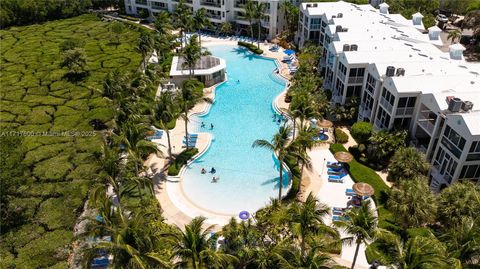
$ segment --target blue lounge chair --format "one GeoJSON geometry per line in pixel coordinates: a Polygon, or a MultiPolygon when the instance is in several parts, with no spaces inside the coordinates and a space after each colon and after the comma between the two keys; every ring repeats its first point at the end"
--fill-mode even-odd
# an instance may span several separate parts
{"type": "Polygon", "coordinates": [[[334,215],[341,215],[345,213],[345,211],[343,210],[338,210],[332,209],[333,216],[334,215]]]}
{"type": "Polygon", "coordinates": [[[328,179],[329,182],[332,182],[343,183],[344,181],[342,178],[334,176],[329,176],[328,179]]]}
{"type": "Polygon", "coordinates": [[[354,196],[355,195],[355,191],[354,193],[353,189],[351,189],[347,188],[345,192],[346,195],[349,196],[354,196]]]}
{"type": "Polygon", "coordinates": [[[333,215],[332,217],[332,221],[342,221],[343,219],[343,217],[337,215],[333,215]]]}
{"type": "Polygon", "coordinates": [[[97,257],[92,260],[91,267],[94,268],[101,268],[99,267],[105,268],[109,265],[109,261],[108,257],[97,257]]]}

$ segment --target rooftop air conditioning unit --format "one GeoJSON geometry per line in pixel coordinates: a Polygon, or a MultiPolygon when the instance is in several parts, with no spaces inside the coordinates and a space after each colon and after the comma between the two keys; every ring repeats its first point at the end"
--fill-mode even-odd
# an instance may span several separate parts
{"type": "Polygon", "coordinates": [[[459,112],[462,107],[463,103],[461,99],[456,97],[451,99],[450,100],[448,106],[448,110],[450,110],[452,112],[459,112]]]}
{"type": "Polygon", "coordinates": [[[473,103],[470,101],[464,101],[462,105],[462,110],[467,111],[468,111],[472,110],[473,106],[473,103]]]}
{"type": "Polygon", "coordinates": [[[350,50],[353,51],[357,51],[358,49],[358,45],[354,44],[350,45],[350,50]]]}
{"type": "Polygon", "coordinates": [[[343,51],[350,51],[351,49],[350,45],[346,44],[344,44],[343,47],[343,51]]]}
{"type": "Polygon", "coordinates": [[[341,25],[337,25],[336,28],[336,32],[342,32],[342,26],[341,25]]]}
{"type": "Polygon", "coordinates": [[[343,18],[343,13],[338,13],[337,16],[337,18],[343,18]]]}
{"type": "Polygon", "coordinates": [[[403,68],[398,68],[396,71],[396,76],[404,76],[405,74],[405,69],[403,68]]]}
{"type": "Polygon", "coordinates": [[[391,77],[393,77],[395,74],[395,67],[393,66],[388,66],[386,70],[386,76],[391,77]]]}

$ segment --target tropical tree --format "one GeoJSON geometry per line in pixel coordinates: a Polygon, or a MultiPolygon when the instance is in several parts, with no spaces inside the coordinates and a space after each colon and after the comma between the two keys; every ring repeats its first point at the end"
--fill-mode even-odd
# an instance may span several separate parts
{"type": "Polygon", "coordinates": [[[249,24],[252,41],[253,44],[253,39],[254,35],[253,30],[253,25],[256,19],[256,3],[251,0],[247,0],[247,1],[244,7],[245,11],[245,18],[248,20],[249,24]]]}
{"type": "Polygon", "coordinates": [[[368,158],[374,161],[381,161],[386,162],[393,154],[397,149],[406,145],[407,132],[405,130],[399,131],[390,132],[383,130],[378,132],[374,132],[372,136],[368,139],[370,143],[367,148],[368,158]]]}
{"type": "Polygon", "coordinates": [[[426,160],[426,158],[424,154],[420,152],[415,148],[411,147],[400,147],[395,153],[392,158],[388,167],[389,171],[387,179],[394,182],[398,182],[402,180],[410,180],[415,179],[419,177],[426,176],[430,169],[430,164],[426,160]]]}
{"type": "Polygon", "coordinates": [[[445,226],[450,227],[457,224],[457,221],[464,217],[469,217],[474,218],[480,215],[480,187],[471,182],[457,182],[442,191],[438,199],[438,220],[445,226]]]}
{"type": "Polygon", "coordinates": [[[287,40],[292,41],[296,31],[298,27],[299,11],[298,7],[293,4],[293,3],[289,1],[286,1],[282,2],[282,7],[284,11],[286,17],[287,27],[287,40]]]}
{"type": "Polygon", "coordinates": [[[184,36],[185,32],[191,30],[193,26],[193,19],[192,14],[190,8],[186,5],[184,0],[180,0],[175,10],[172,15],[173,21],[175,27],[180,29],[181,46],[183,49],[184,36]]]}
{"type": "Polygon", "coordinates": [[[334,222],[334,225],[339,228],[344,230],[349,236],[342,239],[345,243],[351,245],[356,243],[356,247],[351,269],[355,268],[355,265],[361,243],[367,243],[375,238],[377,231],[377,219],[376,212],[373,211],[370,204],[370,200],[362,202],[361,207],[348,210],[345,215],[345,220],[334,222]]]}
{"type": "Polygon", "coordinates": [[[289,209],[288,212],[290,219],[289,223],[291,227],[291,231],[300,239],[300,254],[302,258],[305,254],[306,246],[306,241],[308,236],[318,232],[321,229],[326,227],[322,219],[324,217],[329,214],[329,208],[325,204],[321,204],[310,192],[304,203],[303,202],[294,203],[289,209]]]}
{"type": "Polygon", "coordinates": [[[112,40],[115,40],[111,43],[113,43],[116,45],[120,44],[120,35],[125,31],[125,27],[123,23],[121,22],[114,22],[110,25],[109,29],[112,34],[112,40]]]}
{"type": "Polygon", "coordinates": [[[451,40],[453,42],[451,43],[456,43],[456,41],[460,40],[461,36],[462,36],[462,32],[460,30],[456,29],[450,32],[449,33],[447,37],[447,40],[451,40]]]}
{"type": "Polygon", "coordinates": [[[177,267],[184,268],[198,268],[215,267],[213,268],[225,267],[238,261],[238,259],[232,255],[223,253],[216,251],[216,238],[210,236],[213,226],[210,226],[205,229],[203,229],[205,218],[203,217],[195,217],[189,224],[185,225],[184,231],[177,227],[173,233],[165,234],[173,246],[172,258],[175,258],[179,260],[176,264],[177,267]]]}
{"type": "Polygon", "coordinates": [[[257,32],[258,30],[257,36],[258,34],[257,43],[257,48],[261,48],[259,47],[262,29],[261,25],[261,21],[267,17],[265,14],[267,8],[267,4],[263,2],[257,1],[254,5],[254,16],[257,23],[257,32]]]}
{"type": "MultiPolygon", "coordinates": [[[[184,82],[184,83],[181,89],[180,94],[178,97],[178,101],[183,113],[182,116],[184,121],[185,127],[185,136],[187,141],[189,137],[188,130],[188,123],[189,119],[188,114],[189,109],[193,107],[198,103],[202,101],[209,103],[213,101],[209,98],[205,98],[203,95],[203,84],[196,80],[192,79],[184,82]]],[[[186,149],[189,150],[189,143],[186,143],[186,149]]]]}
{"type": "Polygon", "coordinates": [[[199,42],[199,46],[201,47],[201,39],[200,30],[201,30],[211,25],[211,23],[207,16],[206,17],[207,11],[205,8],[200,8],[195,12],[193,16],[193,20],[194,26],[197,30],[199,42]]]}
{"type": "Polygon", "coordinates": [[[177,119],[180,113],[180,111],[174,95],[170,92],[163,92],[156,103],[153,113],[152,111],[153,117],[153,123],[156,127],[161,129],[165,132],[167,136],[168,150],[168,154],[170,161],[172,158],[172,151],[170,134],[169,129],[169,124],[177,119]]]}
{"type": "Polygon", "coordinates": [[[220,32],[224,34],[228,34],[232,32],[233,28],[232,29],[232,24],[229,22],[223,22],[220,27],[220,32]]]}
{"type": "Polygon", "coordinates": [[[197,41],[197,37],[198,36],[195,35],[191,36],[188,43],[182,51],[181,55],[184,61],[183,65],[185,66],[183,67],[188,67],[189,71],[190,78],[191,80],[194,76],[194,71],[196,63],[201,59],[202,53],[201,48],[198,42],[197,41]]]}
{"type": "Polygon", "coordinates": [[[154,46],[154,41],[151,35],[150,34],[142,33],[139,38],[137,42],[136,50],[142,54],[142,58],[143,68],[146,69],[147,67],[147,57],[149,53],[153,50],[154,46]]]}
{"type": "Polygon", "coordinates": [[[79,75],[85,72],[85,68],[87,60],[86,54],[84,50],[85,49],[77,48],[73,48],[75,49],[70,49],[63,52],[63,59],[60,65],[61,68],[65,67],[68,69],[68,73],[71,74],[75,75],[79,75]]]}
{"type": "Polygon", "coordinates": [[[303,252],[291,244],[286,246],[281,246],[274,249],[274,256],[278,262],[279,268],[298,269],[316,268],[321,269],[326,269],[331,268],[334,263],[330,256],[320,251],[314,246],[307,251],[302,253],[303,252]]]}
{"type": "Polygon", "coordinates": [[[447,249],[451,256],[461,261],[463,268],[474,268],[474,265],[477,264],[480,259],[480,217],[477,216],[475,219],[468,217],[461,217],[460,220],[449,229],[440,238],[446,242],[447,249]]]}
{"type": "Polygon", "coordinates": [[[398,186],[398,188],[394,188],[390,190],[387,206],[392,212],[395,212],[394,216],[402,227],[406,229],[406,228],[422,226],[432,223],[435,219],[437,207],[436,204],[436,197],[431,193],[426,180],[409,180],[407,181],[401,181],[398,186]]]}
{"type": "Polygon", "coordinates": [[[371,136],[373,132],[373,126],[371,123],[367,122],[357,122],[352,125],[351,132],[352,137],[360,144],[363,144],[368,143],[369,139],[371,136]]]}
{"type": "MultiPolygon", "coordinates": [[[[444,245],[435,238],[433,234],[424,236],[418,235],[410,238],[404,241],[399,235],[383,230],[376,236],[378,237],[377,241],[382,241],[389,247],[383,248],[379,248],[379,251],[384,252],[386,256],[391,257],[389,264],[395,268],[401,269],[434,268],[432,266],[439,266],[439,268],[446,268],[445,266],[451,262],[453,266],[454,261],[447,259],[447,253],[444,245]]],[[[458,268],[459,267],[452,266],[447,268],[458,268]]]]}
{"type": "Polygon", "coordinates": [[[480,4],[478,1],[474,6],[472,2],[472,4],[471,11],[465,16],[464,21],[462,25],[462,29],[464,28],[473,30],[473,36],[477,36],[476,37],[480,36],[480,12],[479,7],[480,9],[480,4]]]}
{"type": "Polygon", "coordinates": [[[165,11],[161,11],[156,15],[154,23],[156,31],[160,36],[164,36],[171,35],[171,31],[173,30],[172,20],[170,15],[169,13],[165,11]]]}
{"type": "Polygon", "coordinates": [[[289,140],[288,138],[291,131],[291,127],[281,126],[277,134],[275,134],[270,142],[266,140],[256,140],[252,145],[253,148],[259,147],[267,149],[273,152],[276,156],[279,162],[278,167],[279,165],[279,194],[278,199],[280,200],[282,199],[283,177],[283,165],[284,161],[288,158],[294,158],[298,156],[297,154],[293,152],[289,146],[289,140]]]}

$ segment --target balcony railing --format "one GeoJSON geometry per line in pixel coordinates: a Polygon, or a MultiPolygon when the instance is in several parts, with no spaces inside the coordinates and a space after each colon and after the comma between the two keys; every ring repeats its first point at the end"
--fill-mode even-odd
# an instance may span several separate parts
{"type": "Polygon", "coordinates": [[[397,116],[401,116],[412,115],[414,110],[414,108],[412,107],[403,107],[401,108],[397,108],[396,114],[397,116]]]}
{"type": "Polygon", "coordinates": [[[310,30],[317,30],[321,28],[321,25],[319,24],[313,24],[311,25],[310,26],[310,30]]]}
{"type": "Polygon", "coordinates": [[[338,76],[344,83],[345,79],[345,74],[341,73],[343,72],[338,72],[338,76]]]}
{"type": "Polygon", "coordinates": [[[351,84],[359,84],[363,83],[363,79],[365,78],[362,77],[349,77],[348,79],[348,83],[351,84]]]}
{"type": "Polygon", "coordinates": [[[221,19],[221,15],[213,14],[208,14],[207,12],[206,17],[213,19],[217,19],[219,20],[221,19]]]}
{"type": "Polygon", "coordinates": [[[221,2],[215,2],[203,1],[201,2],[200,3],[200,4],[205,6],[216,7],[220,8],[221,6],[221,2]]]}
{"type": "Polygon", "coordinates": [[[428,134],[432,135],[435,127],[435,125],[431,122],[427,120],[420,120],[419,118],[418,123],[428,134]]]}
{"type": "Polygon", "coordinates": [[[380,102],[380,103],[387,111],[391,113],[393,108],[393,107],[385,98],[381,97],[380,102]]]}
{"type": "Polygon", "coordinates": [[[135,3],[139,5],[142,5],[147,6],[148,4],[146,0],[135,0],[135,3]]]}

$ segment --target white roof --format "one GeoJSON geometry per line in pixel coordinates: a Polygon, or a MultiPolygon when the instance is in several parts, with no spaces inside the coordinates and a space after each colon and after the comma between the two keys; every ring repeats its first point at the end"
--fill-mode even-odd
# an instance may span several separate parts
{"type": "Polygon", "coordinates": [[[388,8],[390,6],[385,2],[382,3],[378,6],[380,7],[384,7],[388,8]]]}
{"type": "Polygon", "coordinates": [[[450,51],[451,50],[460,50],[464,51],[466,48],[462,45],[458,43],[456,43],[449,46],[450,51]]]}
{"type": "Polygon", "coordinates": [[[415,18],[423,18],[424,16],[419,12],[417,12],[413,14],[412,17],[415,18]]]}
{"type": "Polygon", "coordinates": [[[443,30],[441,29],[436,25],[433,26],[428,28],[429,31],[436,32],[440,32],[443,30]]]}
{"type": "MultiPolygon", "coordinates": [[[[194,71],[195,75],[209,75],[226,68],[226,63],[224,59],[218,57],[210,56],[202,56],[200,60],[196,63],[194,71]]],[[[189,69],[183,65],[183,59],[177,56],[173,56],[172,63],[170,71],[170,76],[184,76],[189,75],[189,69]]]]}

